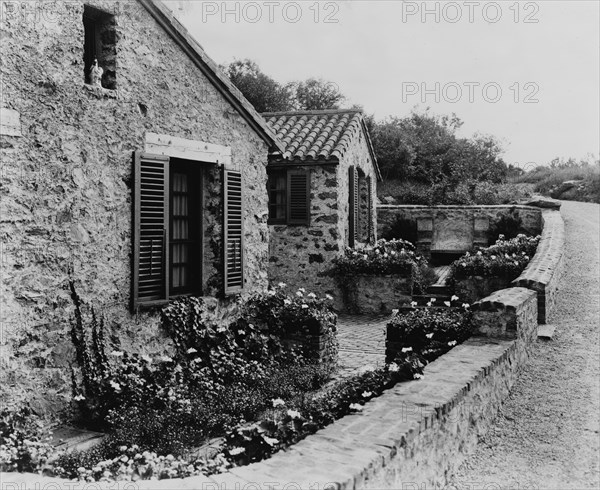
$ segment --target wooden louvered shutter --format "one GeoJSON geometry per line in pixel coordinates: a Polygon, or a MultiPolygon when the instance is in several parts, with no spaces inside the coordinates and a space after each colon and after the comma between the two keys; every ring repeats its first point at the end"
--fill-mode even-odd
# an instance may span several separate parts
{"type": "Polygon", "coordinates": [[[310,225],[310,175],[309,171],[303,170],[288,171],[287,178],[287,188],[288,192],[287,207],[287,223],[293,225],[310,225]]]}
{"type": "Polygon", "coordinates": [[[349,169],[349,247],[354,248],[356,244],[358,232],[358,202],[359,198],[358,179],[357,169],[352,165],[349,169]]]}
{"type": "Polygon", "coordinates": [[[238,293],[242,291],[244,284],[243,230],[242,176],[240,172],[224,168],[223,175],[224,197],[224,221],[223,225],[224,235],[224,291],[226,295],[238,293]]]}
{"type": "Polygon", "coordinates": [[[372,184],[372,180],[369,175],[366,179],[367,189],[367,197],[368,201],[367,208],[368,212],[367,221],[368,232],[367,239],[368,243],[372,243],[374,238],[373,221],[373,205],[372,184]]]}
{"type": "Polygon", "coordinates": [[[134,310],[141,305],[149,305],[161,303],[168,300],[169,268],[169,249],[168,245],[169,231],[169,158],[165,156],[147,154],[140,152],[135,152],[134,159],[134,197],[133,250],[132,305],[134,310]]]}

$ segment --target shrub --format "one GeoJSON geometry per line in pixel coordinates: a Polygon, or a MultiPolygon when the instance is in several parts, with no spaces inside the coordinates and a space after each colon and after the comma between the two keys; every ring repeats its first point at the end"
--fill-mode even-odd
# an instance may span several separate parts
{"type": "Polygon", "coordinates": [[[382,239],[377,242],[376,246],[359,250],[348,248],[344,251],[344,255],[333,260],[333,267],[330,273],[337,279],[346,295],[349,289],[353,287],[355,276],[359,274],[370,275],[391,275],[395,274],[412,277],[415,290],[419,292],[425,289],[433,276],[428,273],[428,264],[426,258],[416,252],[413,244],[402,239],[388,240],[382,239]]]}
{"type": "Polygon", "coordinates": [[[507,240],[502,234],[495,244],[489,247],[480,249],[473,253],[469,252],[451,264],[449,283],[470,276],[498,276],[512,280],[519,276],[534,255],[541,237],[528,237],[520,233],[517,237],[507,240]]]}
{"type": "Polygon", "coordinates": [[[399,240],[407,242],[416,243],[418,238],[417,221],[412,219],[405,219],[398,217],[382,235],[382,238],[386,240],[399,240]]]}
{"type": "Polygon", "coordinates": [[[0,412],[0,471],[39,472],[43,469],[53,451],[52,446],[48,443],[51,439],[51,433],[43,428],[43,424],[29,407],[14,408],[4,407],[0,412]]]}
{"type": "Polygon", "coordinates": [[[498,215],[498,218],[491,227],[490,231],[491,239],[495,242],[502,236],[506,239],[510,239],[514,238],[518,235],[523,233],[523,222],[515,208],[512,208],[508,211],[504,211],[498,215]]]}
{"type": "Polygon", "coordinates": [[[426,363],[438,357],[448,351],[454,346],[461,343],[472,335],[474,327],[468,303],[460,307],[455,306],[447,308],[430,306],[401,312],[396,312],[387,326],[387,343],[393,343],[395,351],[404,352],[413,352],[426,363]]]}

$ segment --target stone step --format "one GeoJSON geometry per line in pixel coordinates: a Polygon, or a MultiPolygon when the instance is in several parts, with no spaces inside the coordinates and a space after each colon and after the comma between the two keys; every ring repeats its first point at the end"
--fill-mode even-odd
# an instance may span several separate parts
{"type": "Polygon", "coordinates": [[[60,450],[73,451],[73,450],[82,451],[89,449],[100,443],[105,435],[104,433],[68,426],[64,426],[54,429],[53,431],[51,444],[60,450]]]}

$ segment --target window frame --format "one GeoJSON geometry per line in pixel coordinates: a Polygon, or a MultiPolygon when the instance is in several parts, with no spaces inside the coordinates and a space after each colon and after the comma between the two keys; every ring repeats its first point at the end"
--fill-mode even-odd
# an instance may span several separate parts
{"type": "Polygon", "coordinates": [[[267,169],[267,175],[268,207],[269,215],[267,223],[271,225],[300,226],[310,226],[311,220],[311,197],[310,193],[311,181],[311,173],[310,169],[296,168],[276,168],[267,169]],[[283,190],[285,198],[285,205],[281,204],[277,206],[284,206],[285,214],[284,218],[278,217],[274,219],[271,215],[272,205],[271,198],[271,176],[284,177],[285,187],[283,190]],[[299,208],[294,209],[295,205],[300,205],[299,208]],[[298,213],[304,216],[298,217],[298,213]]]}

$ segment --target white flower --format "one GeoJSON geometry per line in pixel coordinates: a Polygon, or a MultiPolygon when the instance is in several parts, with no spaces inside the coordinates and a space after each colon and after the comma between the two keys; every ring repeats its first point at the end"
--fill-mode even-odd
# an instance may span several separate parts
{"type": "Polygon", "coordinates": [[[514,261],[514,263],[517,267],[519,264],[517,261],[514,261]]]}
{"type": "Polygon", "coordinates": [[[267,295],[272,296],[274,296],[276,293],[276,291],[271,289],[270,288],[267,292],[267,295]]]}
{"type": "Polygon", "coordinates": [[[278,285],[278,287],[282,288],[286,287],[286,283],[282,282],[279,282],[278,285]]]}
{"type": "Polygon", "coordinates": [[[272,438],[265,436],[263,436],[263,440],[268,444],[271,446],[272,446],[278,443],[279,442],[278,439],[272,438]]]}
{"type": "Polygon", "coordinates": [[[120,391],[121,389],[120,385],[117,383],[111,380],[110,383],[110,384],[116,391],[120,391]]]}
{"type": "Polygon", "coordinates": [[[505,258],[508,259],[511,257],[506,253],[505,254],[505,258]]]}
{"type": "Polygon", "coordinates": [[[430,301],[431,303],[435,303],[436,302],[436,298],[431,298],[430,301]]]}
{"type": "Polygon", "coordinates": [[[455,295],[453,295],[450,300],[451,301],[455,301],[459,300],[459,297],[455,295]]]}
{"type": "Polygon", "coordinates": [[[452,346],[450,347],[457,345],[457,341],[453,340],[453,341],[448,342],[448,346],[452,346]]]}
{"type": "Polygon", "coordinates": [[[388,254],[386,253],[384,253],[383,257],[386,258],[388,257],[388,254]]]}
{"type": "Polygon", "coordinates": [[[357,403],[353,403],[349,405],[349,407],[350,409],[356,411],[362,411],[364,407],[361,405],[357,403]]]}
{"type": "Polygon", "coordinates": [[[78,395],[73,398],[76,401],[81,401],[85,400],[85,397],[82,395],[78,395]]]}
{"type": "Polygon", "coordinates": [[[331,295],[327,294],[326,293],[325,298],[328,300],[332,301],[334,299],[331,295]]]}
{"type": "Polygon", "coordinates": [[[413,376],[414,379],[419,379],[423,378],[423,375],[418,373],[414,373],[413,376]]]}
{"type": "Polygon", "coordinates": [[[416,307],[418,303],[415,301],[413,301],[410,303],[412,307],[416,307]]]}
{"type": "Polygon", "coordinates": [[[482,252],[480,251],[478,251],[477,254],[478,256],[482,256],[482,252]]]}
{"type": "Polygon", "coordinates": [[[467,251],[465,254],[466,257],[470,257],[470,252],[467,251]]]}
{"type": "Polygon", "coordinates": [[[278,398],[272,400],[272,404],[274,408],[276,407],[285,405],[285,403],[283,399],[278,398]]]}
{"type": "Polygon", "coordinates": [[[284,303],[285,305],[289,305],[293,302],[292,301],[288,299],[284,299],[284,303]]]}
{"type": "Polygon", "coordinates": [[[461,262],[461,266],[464,267],[468,266],[467,265],[465,262],[461,262]]]}
{"type": "Polygon", "coordinates": [[[367,260],[368,257],[367,254],[364,254],[363,257],[364,260],[367,260]]]}
{"type": "Polygon", "coordinates": [[[399,309],[392,309],[392,314],[395,315],[399,313],[399,309]]]}
{"type": "Polygon", "coordinates": [[[145,355],[141,356],[142,359],[149,364],[153,363],[152,362],[152,358],[148,355],[145,355]]]}
{"type": "Polygon", "coordinates": [[[430,339],[433,337],[434,333],[428,333],[430,334],[426,334],[426,336],[429,340],[430,339]]]}
{"type": "Polygon", "coordinates": [[[306,309],[310,307],[306,304],[302,304],[301,307],[302,309],[306,309]]]}
{"type": "Polygon", "coordinates": [[[296,296],[301,297],[303,297],[303,293],[301,291],[297,291],[296,294],[296,296]]]}
{"type": "Polygon", "coordinates": [[[364,391],[366,392],[363,392],[361,396],[364,398],[367,398],[372,396],[372,392],[364,391]]]}
{"type": "Polygon", "coordinates": [[[305,288],[299,288],[298,291],[302,293],[305,293],[306,292],[305,288]]]}
{"type": "Polygon", "coordinates": [[[395,363],[391,363],[388,367],[388,371],[393,372],[398,372],[399,370],[399,366],[395,363]]]}
{"type": "Polygon", "coordinates": [[[237,447],[229,450],[229,454],[233,456],[241,454],[245,452],[245,448],[241,447],[237,447]]]}
{"type": "Polygon", "coordinates": [[[186,351],[188,354],[192,354],[198,352],[195,348],[192,347],[190,348],[186,351]]]}
{"type": "Polygon", "coordinates": [[[121,351],[119,351],[113,350],[111,353],[112,356],[119,357],[123,356],[125,354],[121,351]]]}
{"type": "Polygon", "coordinates": [[[451,302],[449,301],[445,301],[444,304],[448,307],[452,306],[451,305],[451,302]]]}
{"type": "Polygon", "coordinates": [[[491,260],[495,260],[496,259],[496,255],[492,255],[490,256],[491,260]]]}
{"type": "Polygon", "coordinates": [[[470,307],[471,306],[467,303],[463,303],[462,306],[462,307],[466,309],[470,307]]]}
{"type": "Polygon", "coordinates": [[[287,411],[287,415],[294,419],[298,418],[302,417],[301,416],[300,412],[295,410],[290,409],[287,411]]]}
{"type": "Polygon", "coordinates": [[[121,446],[118,448],[119,452],[123,452],[127,451],[127,446],[123,445],[124,446],[121,446]]]}
{"type": "Polygon", "coordinates": [[[160,359],[164,362],[172,362],[172,358],[171,358],[167,356],[164,356],[160,359]]]}
{"type": "Polygon", "coordinates": [[[402,353],[410,352],[412,351],[412,347],[406,347],[401,349],[402,353]]]}
{"type": "Polygon", "coordinates": [[[309,299],[310,298],[314,298],[312,299],[316,298],[316,294],[315,294],[311,292],[311,293],[308,294],[309,299]]]}

